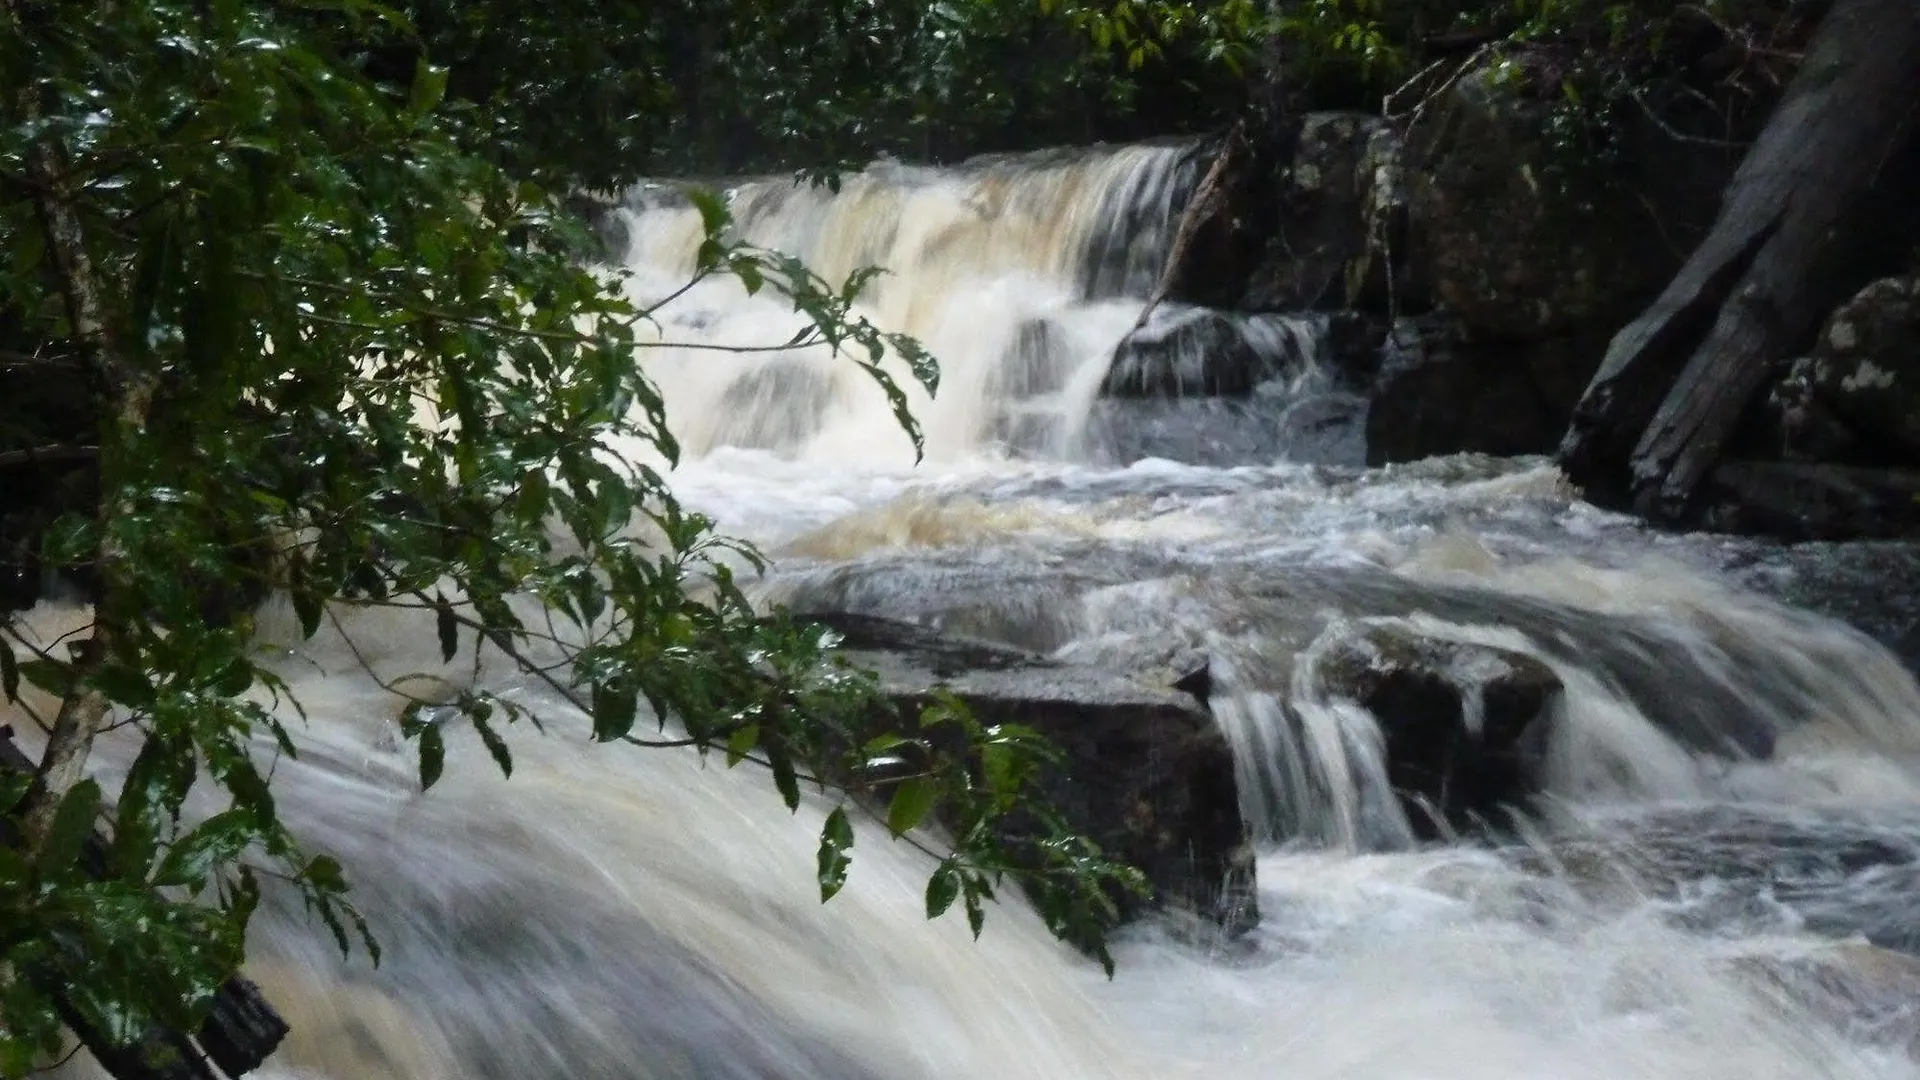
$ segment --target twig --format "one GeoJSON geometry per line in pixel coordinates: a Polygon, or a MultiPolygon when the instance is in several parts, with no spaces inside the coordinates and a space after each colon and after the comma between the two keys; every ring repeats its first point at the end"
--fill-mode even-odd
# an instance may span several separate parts
{"type": "Polygon", "coordinates": [[[1671,126],[1664,118],[1660,117],[1645,99],[1643,90],[1638,87],[1630,87],[1627,94],[1640,108],[1647,118],[1655,124],[1665,135],[1676,141],[1708,146],[1721,149],[1745,149],[1749,144],[1742,142],[1724,140],[1705,136],[1693,135],[1681,132],[1671,126]]]}
{"type": "Polygon", "coordinates": [[[0,452],[0,468],[9,468],[17,465],[92,460],[97,458],[99,451],[98,446],[67,444],[53,444],[43,446],[0,452]]]}

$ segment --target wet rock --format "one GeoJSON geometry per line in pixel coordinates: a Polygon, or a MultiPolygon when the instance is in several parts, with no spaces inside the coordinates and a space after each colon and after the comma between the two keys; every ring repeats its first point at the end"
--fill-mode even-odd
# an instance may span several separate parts
{"type": "Polygon", "coordinates": [[[1563,691],[1560,680],[1543,662],[1512,651],[1427,637],[1391,628],[1374,627],[1336,644],[1320,658],[1316,672],[1324,693],[1362,705],[1377,719],[1383,737],[1387,775],[1417,833],[1429,839],[1438,833],[1440,821],[1457,830],[1496,821],[1538,791],[1547,720],[1563,691]]]}
{"type": "Polygon", "coordinates": [[[1380,118],[1360,113],[1323,112],[1303,114],[1286,140],[1292,153],[1269,198],[1276,204],[1267,209],[1269,235],[1240,303],[1247,310],[1292,310],[1385,305],[1390,268],[1387,258],[1400,247],[1394,242],[1405,210],[1400,163],[1401,143],[1398,135],[1380,118]]]}
{"type": "Polygon", "coordinates": [[[1077,361],[1061,327],[1051,319],[1033,318],[1020,323],[992,376],[993,396],[1019,400],[1055,393],[1064,387],[1077,361]]]}
{"type": "Polygon", "coordinates": [[[727,387],[720,402],[720,419],[712,438],[712,444],[771,450],[792,450],[818,432],[822,418],[834,398],[831,380],[825,373],[801,363],[785,361],[754,368],[727,387]]]}
{"type": "Polygon", "coordinates": [[[1146,325],[1128,334],[1119,344],[1101,390],[1105,395],[1123,397],[1234,396],[1250,393],[1258,383],[1307,363],[1316,347],[1316,328],[1304,320],[1275,316],[1244,317],[1206,309],[1182,307],[1158,310],[1146,325]]]}
{"type": "Polygon", "coordinates": [[[1542,393],[1523,346],[1474,344],[1464,340],[1459,322],[1441,316],[1400,320],[1388,345],[1373,392],[1366,425],[1368,465],[1379,465],[1471,451],[1504,456],[1550,452],[1559,442],[1572,406],[1562,411],[1542,393]]]}
{"type": "MultiPolygon", "coordinates": [[[[1239,932],[1255,922],[1252,853],[1240,811],[1231,749],[1207,712],[1189,693],[1150,685],[1093,667],[1057,663],[1015,648],[942,634],[909,623],[846,613],[811,613],[801,618],[830,626],[843,636],[842,654],[853,665],[878,673],[883,690],[904,711],[920,710],[934,685],[943,685],[964,699],[983,723],[1019,723],[1043,733],[1061,750],[1063,760],[1041,779],[1041,793],[1068,824],[1143,871],[1163,903],[1239,932]]],[[[1013,836],[1033,826],[1016,820],[1007,826],[1013,836]]],[[[1121,897],[1127,914],[1138,914],[1139,902],[1121,897]]]]}
{"type": "Polygon", "coordinates": [[[1891,469],[1802,462],[1731,461],[1716,468],[1701,491],[1702,525],[1715,531],[1799,541],[1820,540],[1884,539],[1920,536],[1920,469],[1891,469]]]}
{"type": "Polygon", "coordinates": [[[1738,160],[1730,149],[1672,138],[1674,111],[1659,125],[1627,120],[1619,162],[1595,166],[1590,148],[1568,145],[1562,92],[1552,57],[1521,52],[1462,74],[1412,125],[1407,137],[1408,269],[1430,291],[1432,301],[1460,317],[1478,336],[1527,340],[1616,324],[1657,292],[1703,226],[1711,221],[1719,187],[1738,160]]]}
{"type": "Polygon", "coordinates": [[[1783,402],[1783,435],[1791,447],[1818,460],[1850,460],[1860,464],[1920,464],[1920,276],[1886,278],[1869,285],[1830,316],[1810,356],[1795,363],[1775,396],[1783,402]],[[1852,446],[1836,445],[1835,423],[1851,437],[1852,446]]]}
{"type": "Polygon", "coordinates": [[[1784,996],[1842,1030],[1853,1041],[1900,1051],[1910,1058],[1920,1058],[1920,1014],[1913,1006],[1920,998],[1920,959],[1866,943],[1845,942],[1784,954],[1739,956],[1728,966],[1764,989],[1784,996]]]}

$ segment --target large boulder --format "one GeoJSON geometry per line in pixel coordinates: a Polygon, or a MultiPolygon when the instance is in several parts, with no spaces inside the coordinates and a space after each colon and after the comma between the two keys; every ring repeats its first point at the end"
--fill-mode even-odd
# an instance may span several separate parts
{"type": "Polygon", "coordinates": [[[1830,315],[1810,355],[1795,362],[1772,398],[1780,412],[1784,453],[1795,458],[1830,461],[1841,455],[1863,465],[1920,464],[1920,275],[1886,278],[1869,285],[1830,315]]]}
{"type": "Polygon", "coordinates": [[[1712,122],[1689,97],[1647,102],[1646,110],[1624,110],[1607,121],[1613,154],[1601,154],[1565,97],[1561,76],[1567,59],[1547,50],[1524,50],[1489,60],[1454,79],[1410,124],[1407,136],[1409,271],[1429,289],[1433,301],[1458,315],[1478,337],[1516,339],[1582,333],[1619,323],[1657,293],[1714,215],[1720,188],[1740,159],[1731,140],[1690,137],[1680,133],[1712,122]]]}
{"type": "Polygon", "coordinates": [[[1372,390],[1366,428],[1367,464],[1379,465],[1470,451],[1505,456],[1551,452],[1559,443],[1586,376],[1596,367],[1604,345],[1580,338],[1560,338],[1527,343],[1473,342],[1457,320],[1442,315],[1398,320],[1387,346],[1372,390]]]}
{"type": "Polygon", "coordinates": [[[1260,209],[1268,236],[1240,301],[1247,310],[1293,310],[1375,305],[1389,294],[1389,256],[1395,251],[1405,209],[1398,134],[1381,118],[1359,113],[1317,112],[1300,115],[1278,141],[1288,149],[1286,161],[1262,196],[1274,204],[1260,209]]]}
{"type": "MultiPolygon", "coordinates": [[[[809,613],[800,618],[829,626],[843,636],[842,655],[857,667],[877,673],[883,691],[904,713],[917,713],[942,686],[964,700],[984,724],[1022,724],[1049,738],[1063,755],[1041,778],[1041,794],[1068,825],[1143,871],[1161,903],[1238,932],[1255,922],[1252,851],[1241,815],[1232,752],[1209,713],[1191,693],[1139,681],[1090,666],[1058,663],[1017,648],[941,634],[910,623],[847,613],[809,613]]],[[[1007,823],[1010,836],[1022,835],[1033,823],[1016,820],[1007,823]]],[[[1120,896],[1126,914],[1140,913],[1138,901],[1120,896]]]]}
{"type": "Polygon", "coordinates": [[[1359,704],[1375,717],[1382,735],[1387,776],[1417,835],[1432,838],[1447,828],[1470,829],[1497,822],[1540,790],[1548,721],[1563,692],[1561,681],[1543,662],[1513,651],[1425,636],[1394,627],[1371,626],[1335,642],[1319,659],[1315,670],[1322,694],[1359,704]]]}

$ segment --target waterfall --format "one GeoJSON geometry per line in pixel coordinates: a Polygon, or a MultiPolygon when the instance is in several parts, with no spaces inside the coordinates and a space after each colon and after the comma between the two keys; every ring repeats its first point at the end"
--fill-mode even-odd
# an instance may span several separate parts
{"type": "MultiPolygon", "coordinates": [[[[949,171],[884,164],[842,179],[838,192],[782,179],[745,182],[727,190],[737,239],[797,256],[832,284],[868,265],[887,270],[864,294],[860,312],[885,329],[910,333],[929,348],[941,364],[941,392],[931,401],[896,360],[889,367],[927,431],[929,457],[941,462],[1006,451],[1063,459],[1084,455],[1093,405],[1112,358],[1160,278],[1178,211],[1197,178],[1195,147],[1174,144],[991,159],[949,171]]],[[[910,448],[879,389],[851,364],[822,347],[779,349],[805,323],[784,299],[769,292],[750,297],[738,281],[717,278],[666,305],[646,368],[679,407],[668,414],[676,436],[688,448],[749,447],[821,461],[910,460],[910,448]],[[762,346],[755,353],[736,355],[710,351],[718,343],[762,346]]],[[[641,188],[621,213],[634,298],[649,306],[679,292],[692,270],[703,234],[698,210],[658,188],[641,188]]],[[[1249,348],[1298,380],[1314,363],[1320,319],[1225,317],[1249,348]]],[[[1153,326],[1161,335],[1195,317],[1195,310],[1173,303],[1153,326]]]]}
{"type": "MultiPolygon", "coordinates": [[[[308,719],[287,718],[302,753],[273,767],[281,814],[310,846],[340,855],[386,958],[342,960],[287,896],[271,895],[256,920],[250,969],[295,1027],[268,1080],[663,1077],[714,1080],[1241,1078],[1248,1080],[1861,1080],[1920,1076],[1900,958],[1828,945],[1819,935],[1893,941],[1917,927],[1899,888],[1920,864],[1920,687],[1862,633],[1741,588],[1714,537],[1659,538],[1579,502],[1547,463],[1458,458],[1374,471],[1319,459],[1286,417],[1324,386],[1324,322],[1308,316],[1231,317],[1172,305],[1151,328],[1164,336],[1217,316],[1272,362],[1263,421],[1198,401],[1155,415],[1175,442],[1212,448],[1184,464],[1141,452],[1135,418],[1103,411],[1102,382],[1155,282],[1198,159],[1191,145],[1065,151],[934,170],[882,163],[827,191],[768,179],[729,192],[738,238],[798,255],[832,280],[867,264],[887,267],[860,307],[877,325],[918,335],[942,362],[938,397],[909,388],[930,452],[918,469],[881,393],[847,361],[815,347],[729,354],[700,346],[785,343],[801,325],[790,304],[723,279],[704,282],[664,306],[645,363],[689,456],[672,477],[681,500],[775,556],[757,599],[882,614],[1149,677],[1194,654],[1212,660],[1212,712],[1235,747],[1245,810],[1260,839],[1260,926],[1237,941],[1203,941],[1152,920],[1122,933],[1115,980],[1054,941],[1017,898],[995,905],[977,942],[959,919],[924,920],[925,857],[863,831],[846,891],[820,905],[811,862],[823,805],[788,814],[765,778],[681,751],[591,745],[582,718],[538,684],[461,656],[443,664],[431,629],[400,611],[357,612],[309,642],[278,606],[261,614],[261,636],[308,719]],[[1377,630],[1500,649],[1548,667],[1562,687],[1546,749],[1548,789],[1517,843],[1421,842],[1387,775],[1379,720],[1328,682],[1328,659],[1355,635],[1377,630]],[[550,732],[514,731],[515,775],[502,780],[481,747],[450,732],[445,779],[420,793],[396,710],[358,659],[382,673],[478,680],[546,717],[550,732]]],[[[699,213],[662,189],[646,189],[623,208],[626,286],[643,302],[674,295],[695,263],[699,213]]],[[[43,606],[25,629],[51,644],[83,616],[43,606]]],[[[113,785],[131,753],[117,738],[99,751],[113,785]]]]}

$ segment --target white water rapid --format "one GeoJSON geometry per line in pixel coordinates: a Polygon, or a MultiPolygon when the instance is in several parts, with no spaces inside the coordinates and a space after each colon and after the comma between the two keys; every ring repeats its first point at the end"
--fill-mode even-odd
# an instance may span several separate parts
{"type": "MultiPolygon", "coordinates": [[[[1013,901],[992,912],[978,943],[959,920],[922,918],[925,861],[863,833],[846,892],[823,907],[812,883],[817,809],[788,816],[765,780],[674,752],[587,746],[537,685],[511,688],[555,721],[551,737],[519,732],[515,776],[502,781],[476,743],[454,741],[445,781],[422,796],[396,714],[333,636],[302,644],[282,626],[284,674],[309,711],[300,759],[277,764],[278,803],[301,836],[342,856],[387,959],[342,961],[296,910],[261,913],[253,971],[295,1030],[266,1074],[275,1080],[699,1078],[703,1080],[1255,1080],[1798,1080],[1914,1077],[1920,963],[1859,942],[1920,946],[1920,689],[1890,653],[1859,632],[1755,592],[1803,590],[1852,556],[1650,533],[1578,502],[1548,464],[1458,458],[1372,471],[1356,464],[1355,401],[1321,368],[1315,319],[1243,320],[1244,334],[1274,371],[1246,402],[1102,403],[1107,361],[1152,288],[1192,157],[1183,147],[1137,147],[991,162],[945,171],[879,166],[833,194],[766,182],[733,193],[742,232],[836,278],[868,262],[889,267],[864,310],[880,324],[918,334],[943,364],[940,395],[912,400],[928,431],[928,459],[917,468],[877,389],[847,361],[818,354],[662,349],[648,360],[690,456],[674,476],[681,497],[776,556],[764,599],[907,617],[1121,670],[1147,670],[1189,651],[1213,657],[1213,711],[1239,751],[1243,801],[1261,834],[1258,926],[1241,940],[1200,946],[1153,923],[1126,930],[1111,983],[1013,901]],[[1395,626],[1539,656],[1567,685],[1549,749],[1553,786],[1525,845],[1417,844],[1380,778],[1373,719],[1316,683],[1315,652],[1354,625],[1395,626]],[[1705,752],[1723,736],[1760,756],[1705,752]]],[[[778,345],[799,327],[789,304],[710,281],[663,310],[665,341],[778,345]]],[[[635,295],[668,295],[692,266],[698,215],[655,192],[624,212],[635,295]]],[[[430,632],[381,613],[350,620],[362,649],[387,673],[441,669],[430,632]]],[[[33,624],[50,641],[77,617],[42,609],[33,624]]],[[[1166,311],[1156,333],[1205,313],[1166,311]]]]}

